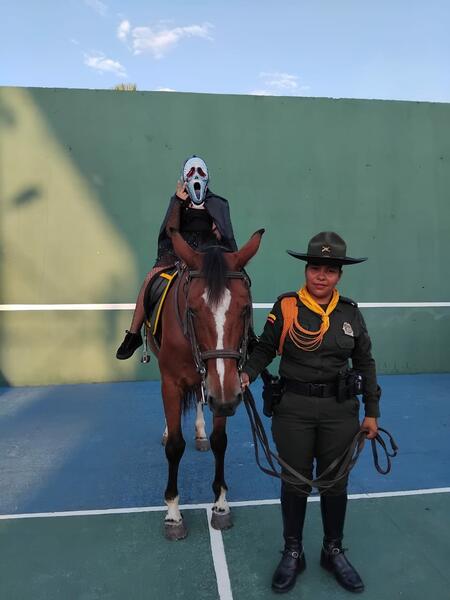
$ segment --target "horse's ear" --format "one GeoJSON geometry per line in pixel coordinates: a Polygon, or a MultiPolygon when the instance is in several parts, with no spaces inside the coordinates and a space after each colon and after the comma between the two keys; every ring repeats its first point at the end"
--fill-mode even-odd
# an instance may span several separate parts
{"type": "Polygon", "coordinates": [[[232,254],[236,259],[236,270],[243,268],[257,252],[259,248],[262,236],[266,229],[260,229],[254,233],[246,244],[238,251],[232,254]]]}
{"type": "Polygon", "coordinates": [[[198,270],[201,265],[201,255],[190,247],[189,245],[183,238],[179,231],[173,228],[170,228],[171,239],[175,253],[187,266],[189,268],[198,270]]]}

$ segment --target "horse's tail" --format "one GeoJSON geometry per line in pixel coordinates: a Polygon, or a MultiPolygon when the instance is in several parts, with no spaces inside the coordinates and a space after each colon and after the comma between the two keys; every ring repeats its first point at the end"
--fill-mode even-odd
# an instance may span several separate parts
{"type": "Polygon", "coordinates": [[[188,413],[191,409],[196,407],[197,399],[197,395],[199,391],[199,388],[195,387],[186,391],[182,399],[181,406],[182,414],[184,415],[188,413]]]}

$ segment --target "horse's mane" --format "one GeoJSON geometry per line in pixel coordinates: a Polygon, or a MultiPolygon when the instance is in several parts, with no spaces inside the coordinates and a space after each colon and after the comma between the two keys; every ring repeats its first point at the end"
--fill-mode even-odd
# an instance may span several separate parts
{"type": "Polygon", "coordinates": [[[208,291],[208,303],[212,305],[217,305],[221,299],[226,286],[226,277],[227,267],[222,248],[218,246],[210,246],[205,249],[205,253],[203,263],[202,273],[205,278],[208,291]]]}

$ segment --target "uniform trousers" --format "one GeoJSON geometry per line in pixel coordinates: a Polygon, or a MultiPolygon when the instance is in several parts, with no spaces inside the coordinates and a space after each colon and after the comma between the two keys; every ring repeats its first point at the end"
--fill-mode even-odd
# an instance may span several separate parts
{"type": "MultiPolygon", "coordinates": [[[[336,397],[325,397],[305,396],[285,391],[279,404],[274,407],[272,421],[272,434],[280,457],[305,477],[312,479],[315,465],[315,477],[319,477],[333,461],[345,451],[360,428],[359,415],[359,400],[355,397],[348,399],[341,403],[336,402],[336,397]]],[[[346,493],[348,476],[321,494],[327,496],[339,496],[346,493]]],[[[288,483],[282,482],[286,490],[298,494],[299,488],[307,494],[312,489],[303,484],[292,486],[288,483]]],[[[325,479],[332,479],[336,473],[332,471],[325,479]]]]}

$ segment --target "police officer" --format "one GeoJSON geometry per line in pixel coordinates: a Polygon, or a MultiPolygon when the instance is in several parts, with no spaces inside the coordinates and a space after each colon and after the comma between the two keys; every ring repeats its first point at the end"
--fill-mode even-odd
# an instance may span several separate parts
{"type": "MultiPolygon", "coordinates": [[[[320,476],[334,460],[344,452],[360,429],[366,430],[368,439],[376,437],[380,390],[377,384],[375,363],[371,353],[371,342],[362,316],[355,302],[340,295],[336,288],[342,273],[342,266],[363,262],[366,258],[353,258],[346,256],[346,244],[340,236],[333,232],[321,232],[310,240],[307,253],[288,251],[291,256],[306,262],[305,273],[305,284],[299,291],[281,295],[269,314],[261,337],[244,367],[241,379],[243,388],[253,381],[278,353],[281,357],[279,372],[282,379],[284,392],[280,403],[273,407],[272,432],[280,457],[305,477],[312,479],[314,458],[316,462],[316,477],[320,476]],[[353,366],[363,377],[365,419],[359,423],[359,402],[353,389],[347,390],[343,396],[339,382],[346,378],[349,358],[353,366]]],[[[342,543],[347,500],[347,477],[321,492],[320,501],[324,535],[320,561],[323,568],[333,573],[340,585],[352,592],[363,592],[364,585],[358,573],[345,556],[342,543]]],[[[281,488],[281,505],[283,521],[284,552],[272,580],[272,589],[277,592],[288,592],[295,584],[297,576],[306,566],[302,542],[302,533],[305,515],[307,496],[312,489],[306,485],[293,485],[283,481],[281,488]]],[[[332,471],[325,479],[334,479],[332,471]]]]}

